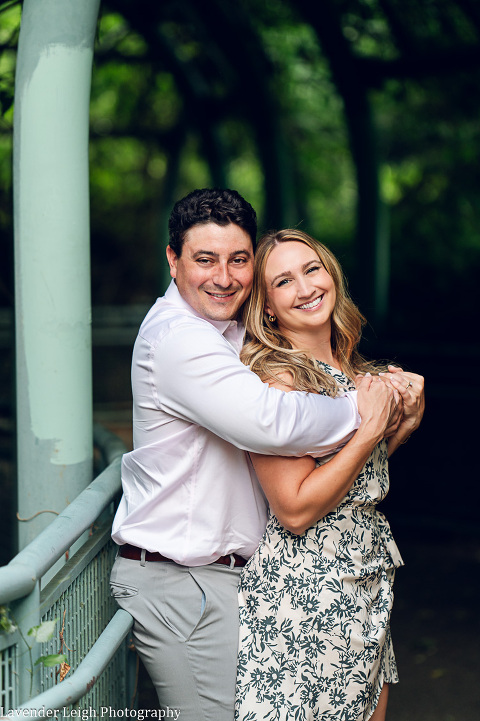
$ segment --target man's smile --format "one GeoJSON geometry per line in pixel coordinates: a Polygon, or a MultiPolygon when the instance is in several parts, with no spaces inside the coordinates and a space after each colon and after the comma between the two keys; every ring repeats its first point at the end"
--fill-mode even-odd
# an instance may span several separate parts
{"type": "Polygon", "coordinates": [[[221,300],[232,298],[237,292],[237,290],[225,292],[223,293],[205,290],[204,292],[211,297],[214,298],[221,300]]]}

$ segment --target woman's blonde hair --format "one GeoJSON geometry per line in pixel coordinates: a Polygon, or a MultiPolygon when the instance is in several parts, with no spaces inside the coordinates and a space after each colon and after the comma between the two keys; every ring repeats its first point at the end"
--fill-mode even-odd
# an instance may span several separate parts
{"type": "Polygon", "coordinates": [[[293,377],[292,387],[298,390],[325,393],[334,397],[338,391],[337,383],[331,375],[324,371],[308,350],[294,350],[290,341],[279,329],[275,320],[271,321],[266,313],[267,295],[265,273],[267,260],[274,247],[284,242],[295,241],[304,243],[316,253],[334,283],[336,294],[335,306],[331,318],[331,342],[332,350],[344,375],[353,380],[356,374],[368,372],[375,373],[383,369],[363,359],[357,349],[361,336],[362,328],[366,321],[349,296],[343,272],[336,258],[327,247],[307,234],[297,229],[285,229],[266,234],[260,239],[255,256],[253,289],[244,311],[244,321],[247,332],[247,341],[241,352],[241,361],[265,381],[280,380],[279,375],[289,371],[293,377]]]}

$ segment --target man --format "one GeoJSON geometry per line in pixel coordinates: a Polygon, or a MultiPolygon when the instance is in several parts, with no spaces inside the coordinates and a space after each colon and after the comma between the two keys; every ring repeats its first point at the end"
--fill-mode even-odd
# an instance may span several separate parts
{"type": "Polygon", "coordinates": [[[322,455],[346,440],[359,424],[354,392],[339,399],[294,392],[286,393],[270,388],[241,363],[238,356],[245,335],[239,316],[251,289],[256,228],[255,211],[237,192],[226,190],[196,190],[176,204],[170,217],[167,256],[173,283],[146,316],[135,343],[132,368],[134,450],[124,456],[122,468],[123,496],[113,524],[113,538],[120,547],[112,574],[112,591],[121,606],[133,614],[135,645],[156,687],[161,707],[179,711],[181,721],[232,721],[237,643],[237,582],[241,569],[258,544],[266,525],[266,503],[245,451],[286,455],[322,455]]]}

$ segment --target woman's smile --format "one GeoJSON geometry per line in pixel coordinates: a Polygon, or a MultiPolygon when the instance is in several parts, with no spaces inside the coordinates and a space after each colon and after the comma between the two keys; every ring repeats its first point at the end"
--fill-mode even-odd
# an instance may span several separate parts
{"type": "Polygon", "coordinates": [[[322,303],[324,296],[323,294],[313,300],[298,306],[297,307],[298,309],[307,311],[314,310],[319,307],[319,305],[322,303]]]}

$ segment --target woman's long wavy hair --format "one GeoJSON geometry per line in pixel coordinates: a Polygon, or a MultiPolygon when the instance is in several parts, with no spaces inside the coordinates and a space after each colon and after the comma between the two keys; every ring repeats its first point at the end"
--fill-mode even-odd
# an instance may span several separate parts
{"type": "Polygon", "coordinates": [[[275,232],[269,232],[260,239],[255,256],[253,289],[244,311],[244,321],[247,332],[247,341],[242,350],[241,361],[265,381],[280,380],[279,375],[289,371],[293,377],[291,386],[297,390],[326,393],[332,397],[338,394],[338,386],[333,377],[322,369],[308,349],[296,351],[286,336],[279,330],[276,320],[271,321],[266,313],[267,295],[265,273],[267,260],[274,247],[282,243],[292,241],[302,242],[314,251],[333,280],[336,293],[336,300],[331,319],[331,346],[341,370],[351,380],[357,374],[376,373],[387,368],[373,364],[362,357],[357,349],[366,320],[350,298],[342,270],[335,256],[321,243],[302,231],[295,229],[285,229],[275,232]]]}

